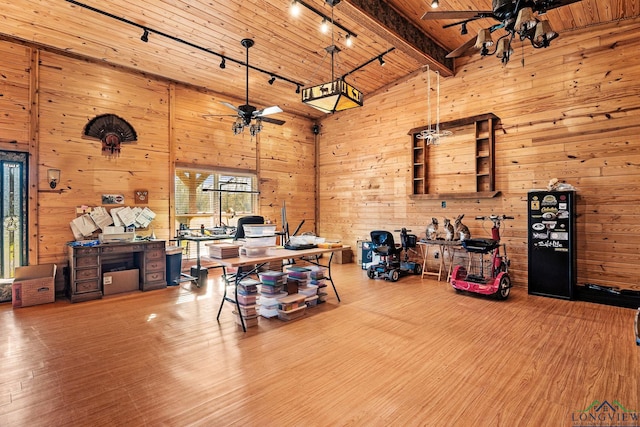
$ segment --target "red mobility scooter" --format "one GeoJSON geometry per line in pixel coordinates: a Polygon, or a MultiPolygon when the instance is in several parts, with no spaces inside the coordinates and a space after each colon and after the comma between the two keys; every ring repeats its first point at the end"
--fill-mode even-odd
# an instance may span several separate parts
{"type": "Polygon", "coordinates": [[[507,299],[510,293],[511,281],[508,271],[510,262],[506,252],[506,245],[500,242],[500,229],[502,221],[514,219],[512,216],[500,215],[492,215],[488,216],[479,216],[475,219],[484,221],[488,220],[492,221],[491,238],[484,238],[468,239],[461,242],[468,254],[468,265],[458,265],[453,269],[450,282],[456,291],[460,292],[465,291],[487,295],[493,295],[502,300],[507,299]]]}

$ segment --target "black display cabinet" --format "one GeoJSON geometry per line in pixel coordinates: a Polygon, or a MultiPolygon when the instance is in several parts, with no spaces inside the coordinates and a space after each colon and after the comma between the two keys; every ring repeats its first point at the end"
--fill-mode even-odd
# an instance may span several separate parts
{"type": "Polygon", "coordinates": [[[576,238],[575,221],[576,217],[575,200],[576,196],[575,191],[536,191],[528,192],[528,293],[537,295],[567,299],[574,299],[576,284],[576,238]]]}

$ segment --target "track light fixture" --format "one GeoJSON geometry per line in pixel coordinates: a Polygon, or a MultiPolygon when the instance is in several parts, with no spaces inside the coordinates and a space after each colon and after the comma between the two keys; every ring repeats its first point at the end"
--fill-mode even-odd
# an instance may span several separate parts
{"type": "Polygon", "coordinates": [[[296,89],[295,93],[298,94],[301,92],[301,88],[299,84],[296,89]]]}
{"type": "Polygon", "coordinates": [[[320,31],[324,34],[326,34],[327,33],[329,28],[329,24],[326,18],[323,18],[322,22],[320,26],[320,31]]]}
{"type": "MultiPolygon", "coordinates": [[[[297,87],[304,86],[304,84],[274,73],[233,58],[224,56],[223,54],[216,52],[210,49],[161,31],[160,30],[146,27],[140,24],[96,8],[75,0],[65,0],[67,2],[96,13],[143,30],[141,38],[142,42],[147,42],[150,32],[157,36],[161,36],[170,40],[213,55],[221,58],[220,68],[224,68],[227,60],[240,65],[245,66],[258,72],[272,76],[292,84],[297,87]]],[[[345,31],[355,36],[355,34],[345,29],[345,31]]],[[[297,1],[302,4],[302,0],[297,1]]]]}
{"type": "Polygon", "coordinates": [[[300,14],[300,6],[297,0],[293,0],[291,4],[290,11],[291,15],[294,17],[298,17],[300,14]]]}
{"type": "Polygon", "coordinates": [[[352,47],[353,43],[353,38],[352,40],[351,34],[347,34],[345,38],[345,45],[348,47],[352,47]]]}
{"type": "Polygon", "coordinates": [[[271,77],[268,81],[269,85],[273,85],[274,81],[275,83],[276,78],[275,76],[271,76],[271,77]]]}
{"type": "Polygon", "coordinates": [[[461,35],[467,35],[468,33],[467,25],[466,22],[463,22],[461,25],[461,35]]]}
{"type": "Polygon", "coordinates": [[[384,55],[381,55],[377,57],[378,60],[380,64],[380,66],[384,66],[386,62],[384,61],[383,56],[384,55]]]}
{"type": "MultiPolygon", "coordinates": [[[[292,0],[290,8],[290,14],[295,17],[299,16],[300,12],[300,5],[314,13],[322,19],[320,30],[323,34],[329,33],[329,26],[335,26],[346,32],[345,44],[347,47],[351,47],[353,43],[353,37],[357,37],[357,34],[337,22],[333,21],[332,17],[327,16],[319,10],[301,0],[292,0]]],[[[341,2],[341,0],[325,0],[325,3],[332,8],[341,2]]]]}
{"type": "Polygon", "coordinates": [[[435,8],[434,9],[439,7],[439,0],[432,0],[431,3],[431,8],[435,8]]]}

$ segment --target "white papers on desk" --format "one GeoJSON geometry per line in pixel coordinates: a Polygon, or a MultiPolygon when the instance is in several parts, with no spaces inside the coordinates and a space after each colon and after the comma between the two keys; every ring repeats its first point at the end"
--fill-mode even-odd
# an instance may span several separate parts
{"type": "Polygon", "coordinates": [[[98,227],[89,214],[85,214],[78,217],[71,221],[70,225],[73,233],[76,240],[80,240],[84,238],[91,235],[98,227]]]}
{"type": "Polygon", "coordinates": [[[97,226],[99,228],[103,230],[107,227],[113,224],[113,219],[107,210],[103,207],[98,206],[94,208],[89,214],[97,226]]]}
{"type": "MultiPolygon", "coordinates": [[[[135,224],[135,214],[131,208],[129,207],[124,207],[120,209],[119,209],[116,214],[119,219],[124,226],[127,227],[131,226],[135,224]]],[[[112,217],[113,215],[113,209],[112,211],[112,217]]]]}
{"type": "Polygon", "coordinates": [[[156,214],[147,207],[145,207],[136,217],[136,227],[144,228],[149,226],[150,222],[155,218],[156,214]]]}
{"type": "Polygon", "coordinates": [[[115,226],[124,227],[124,225],[120,219],[118,215],[118,212],[124,208],[122,207],[118,207],[120,208],[112,208],[110,211],[113,221],[113,225],[115,226]]]}

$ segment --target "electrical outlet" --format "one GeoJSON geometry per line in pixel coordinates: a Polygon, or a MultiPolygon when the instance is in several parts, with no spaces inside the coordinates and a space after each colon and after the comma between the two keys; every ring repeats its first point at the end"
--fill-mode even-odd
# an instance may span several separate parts
{"type": "Polygon", "coordinates": [[[441,207],[444,208],[446,208],[446,201],[442,201],[441,203],[441,207]]]}
{"type": "Polygon", "coordinates": [[[439,259],[439,252],[434,252],[434,257],[435,259],[439,259]]]}

